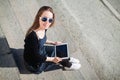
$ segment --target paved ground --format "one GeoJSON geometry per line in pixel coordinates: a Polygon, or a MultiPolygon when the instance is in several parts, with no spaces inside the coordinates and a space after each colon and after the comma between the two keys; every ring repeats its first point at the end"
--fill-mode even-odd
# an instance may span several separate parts
{"type": "Polygon", "coordinates": [[[115,0],[114,2],[111,0],[57,0],[0,0],[0,80],[119,80],[120,78],[120,64],[119,66],[120,58],[120,49],[119,51],[120,45],[120,24],[119,19],[120,21],[119,12],[119,4],[118,6],[119,1],[115,0]],[[23,55],[24,37],[27,30],[31,25],[38,10],[42,5],[47,5],[52,6],[56,14],[56,23],[53,28],[49,29],[47,33],[48,37],[50,40],[66,42],[69,44],[70,55],[79,59],[82,66],[80,70],[76,71],[64,71],[61,69],[52,71],[44,72],[40,74],[36,75],[37,74],[33,74],[26,70],[26,69],[23,62],[23,55]]]}

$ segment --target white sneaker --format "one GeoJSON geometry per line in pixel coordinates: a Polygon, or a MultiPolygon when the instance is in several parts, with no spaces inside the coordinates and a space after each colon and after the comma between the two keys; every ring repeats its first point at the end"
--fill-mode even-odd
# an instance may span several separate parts
{"type": "Polygon", "coordinates": [[[69,62],[74,63],[79,63],[79,60],[75,58],[71,57],[70,58],[69,62]]]}
{"type": "Polygon", "coordinates": [[[71,67],[69,69],[73,70],[77,70],[80,69],[81,65],[82,64],[76,63],[72,63],[71,67]]]}

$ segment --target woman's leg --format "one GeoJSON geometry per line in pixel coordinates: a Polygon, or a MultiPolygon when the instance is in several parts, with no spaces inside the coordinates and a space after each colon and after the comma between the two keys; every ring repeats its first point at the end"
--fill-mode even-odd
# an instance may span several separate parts
{"type": "MultiPolygon", "coordinates": [[[[46,65],[45,70],[46,71],[54,70],[62,68],[60,66],[55,63],[51,62],[45,62],[46,65]]],[[[55,56],[55,52],[54,47],[52,47],[46,46],[45,49],[46,55],[50,57],[54,57],[55,56]]]]}
{"type": "Polygon", "coordinates": [[[25,66],[27,70],[33,73],[37,73],[36,74],[43,72],[40,70],[39,69],[39,65],[30,65],[26,62],[24,61],[25,66]]]}
{"type": "Polygon", "coordinates": [[[49,46],[51,47],[47,46],[45,46],[45,51],[46,55],[50,57],[54,57],[55,56],[55,52],[54,47],[49,46]]]}
{"type": "Polygon", "coordinates": [[[63,67],[69,67],[73,64],[70,62],[69,63],[69,59],[63,59],[63,60],[59,62],[63,67]]]}

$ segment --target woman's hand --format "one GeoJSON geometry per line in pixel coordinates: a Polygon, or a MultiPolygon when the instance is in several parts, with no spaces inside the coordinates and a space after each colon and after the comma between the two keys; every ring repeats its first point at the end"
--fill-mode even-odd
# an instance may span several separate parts
{"type": "Polygon", "coordinates": [[[47,57],[46,61],[54,62],[55,63],[60,63],[58,62],[62,61],[62,59],[58,57],[47,57]]]}
{"type": "Polygon", "coordinates": [[[52,62],[56,63],[60,63],[58,62],[62,61],[62,59],[58,57],[54,57],[52,61],[52,62]]]}

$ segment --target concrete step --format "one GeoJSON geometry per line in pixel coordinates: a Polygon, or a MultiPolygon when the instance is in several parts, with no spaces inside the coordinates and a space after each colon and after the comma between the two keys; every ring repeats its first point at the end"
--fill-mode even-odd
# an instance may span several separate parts
{"type": "Polygon", "coordinates": [[[0,27],[0,55],[5,54],[10,52],[10,51],[7,41],[1,28],[1,25],[0,27]]]}
{"type": "Polygon", "coordinates": [[[18,48],[23,47],[23,40],[24,38],[23,31],[20,26],[19,22],[17,21],[17,17],[16,17],[12,7],[11,6],[11,2],[10,4],[9,0],[3,0],[5,1],[0,0],[0,13],[1,11],[0,15],[1,19],[0,17],[0,22],[1,28],[4,33],[4,35],[5,35],[7,40],[10,47],[13,48],[13,47],[18,48]]]}
{"type": "Polygon", "coordinates": [[[17,67],[14,61],[13,56],[10,52],[10,50],[6,39],[1,29],[1,26],[0,28],[0,80],[20,80],[19,72],[17,67]]]}
{"type": "Polygon", "coordinates": [[[12,54],[3,54],[5,55],[0,55],[0,80],[20,80],[20,77],[18,69],[14,61],[13,56],[12,54]]]}
{"type": "Polygon", "coordinates": [[[83,76],[85,80],[100,80],[98,76],[97,76],[93,67],[92,68],[90,64],[82,53],[81,50],[77,50],[72,54],[70,55],[80,60],[81,65],[82,65],[80,70],[79,71],[83,76]]]}

